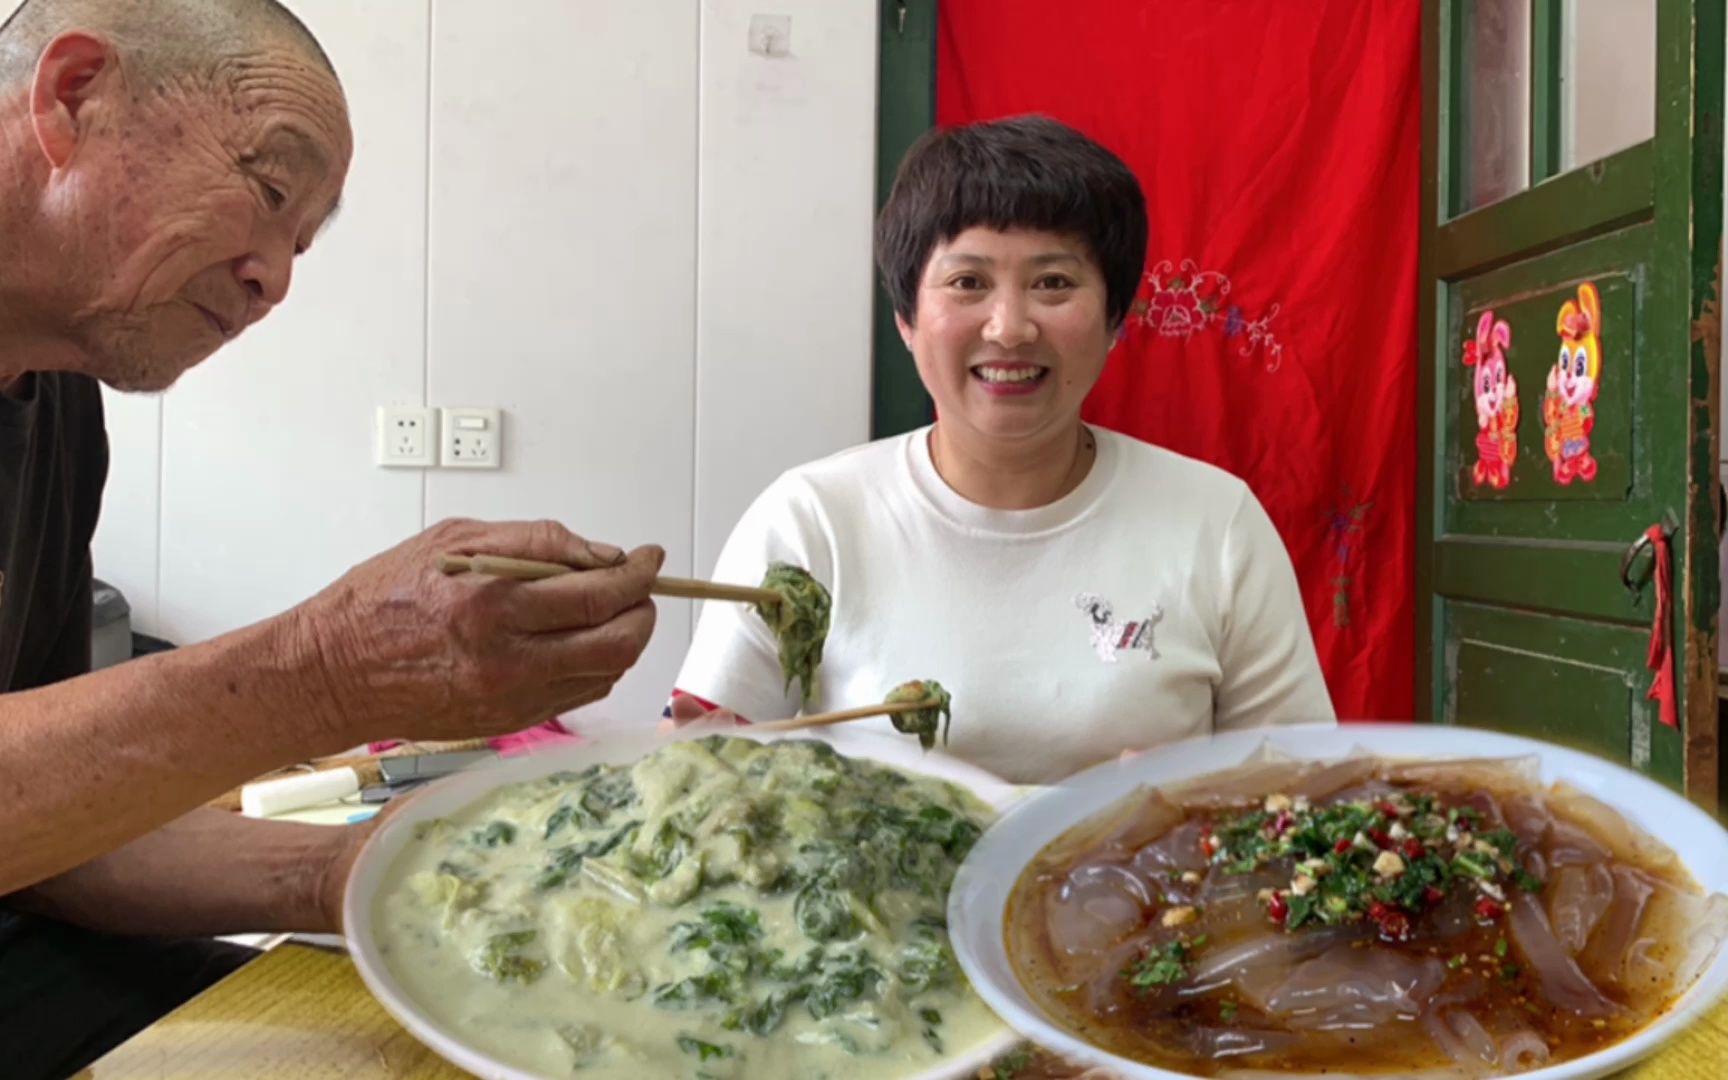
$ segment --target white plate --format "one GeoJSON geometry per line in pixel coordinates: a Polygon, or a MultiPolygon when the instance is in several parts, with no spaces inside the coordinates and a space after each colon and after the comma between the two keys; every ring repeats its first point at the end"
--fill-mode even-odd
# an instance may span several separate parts
{"type": "MultiPolygon", "coordinates": [[[[1335,727],[1291,727],[1237,732],[1176,743],[1124,761],[1103,764],[1022,800],[989,829],[962,865],[949,896],[949,928],[958,959],[974,987],[998,1016],[1036,1043],[1074,1059],[1111,1070],[1125,1080],[1171,1080],[1189,1075],[1130,1061],[1085,1043],[1051,1021],[1022,988],[1005,953],[1003,916],[1007,895],[1032,857],[1060,835],[1143,785],[1168,784],[1237,766],[1264,742],[1296,758],[1330,760],[1360,749],[1372,754],[1418,758],[1539,756],[1542,782],[1563,780],[1607,804],[1675,850],[1701,886],[1708,892],[1728,892],[1728,832],[1703,811],[1655,781],[1591,755],[1526,738],[1448,725],[1348,724],[1335,727]]],[[[1519,1075],[1522,1080],[1590,1080],[1621,1069],[1652,1053],[1712,1007],[1728,988],[1728,949],[1723,949],[1673,1008],[1633,1037],[1596,1053],[1519,1075]]]]}
{"type": "MultiPolygon", "coordinates": [[[[543,1080],[538,1076],[472,1048],[431,1018],[398,983],[379,951],[372,924],[376,895],[398,853],[412,837],[416,824],[456,812],[505,784],[535,779],[563,770],[578,770],[593,764],[622,764],[634,761],[671,741],[721,734],[767,742],[779,739],[820,737],[846,757],[864,759],[956,783],[1000,811],[1021,796],[1019,791],[984,770],[939,753],[923,754],[913,737],[839,728],[819,734],[810,731],[760,732],[747,727],[691,725],[670,736],[651,731],[628,735],[610,735],[575,746],[555,748],[469,770],[428,785],[383,824],[359,855],[345,893],[343,913],[349,950],[367,987],[384,1008],[414,1036],[451,1063],[487,1080],[543,1080]]],[[[1007,1029],[953,1058],[946,1064],[907,1080],[953,1080],[971,1076],[1018,1041],[1007,1029]]]]}

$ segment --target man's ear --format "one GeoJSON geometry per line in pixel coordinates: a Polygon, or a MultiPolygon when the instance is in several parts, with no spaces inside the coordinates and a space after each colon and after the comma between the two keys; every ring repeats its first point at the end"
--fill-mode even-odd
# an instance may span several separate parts
{"type": "Polygon", "coordinates": [[[34,133],[45,156],[55,168],[63,167],[70,159],[89,125],[85,107],[100,94],[118,84],[113,48],[106,40],[86,31],[70,31],[54,39],[43,52],[37,67],[31,93],[31,113],[34,133]]]}

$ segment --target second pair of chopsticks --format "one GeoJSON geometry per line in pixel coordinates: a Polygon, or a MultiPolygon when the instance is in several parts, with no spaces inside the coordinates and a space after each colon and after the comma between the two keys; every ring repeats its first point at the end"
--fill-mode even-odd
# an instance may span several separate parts
{"type": "MultiPolygon", "coordinates": [[[[574,568],[564,564],[490,555],[466,555],[444,554],[438,558],[438,569],[445,574],[472,572],[520,580],[539,580],[574,572],[574,568]]],[[[658,596],[770,604],[779,604],[782,599],[781,594],[769,589],[666,576],[657,577],[649,593],[658,596]]]]}
{"type": "Polygon", "coordinates": [[[757,730],[790,730],[825,726],[878,716],[887,716],[915,712],[936,707],[941,703],[934,699],[922,699],[909,702],[885,703],[766,722],[753,725],[757,730]]]}

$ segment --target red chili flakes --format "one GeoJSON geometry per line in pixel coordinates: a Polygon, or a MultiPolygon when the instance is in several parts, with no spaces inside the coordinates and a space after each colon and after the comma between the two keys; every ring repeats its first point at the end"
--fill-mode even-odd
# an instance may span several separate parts
{"type": "Polygon", "coordinates": [[[1383,902],[1377,901],[1370,905],[1367,913],[1370,920],[1375,923],[1382,938],[1396,942],[1408,941],[1411,931],[1410,917],[1401,910],[1383,902]]]}

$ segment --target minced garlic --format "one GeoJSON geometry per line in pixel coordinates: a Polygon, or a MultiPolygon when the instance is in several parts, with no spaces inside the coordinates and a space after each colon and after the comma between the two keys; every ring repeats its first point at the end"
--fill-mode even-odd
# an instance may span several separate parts
{"type": "Polygon", "coordinates": [[[1167,909],[1163,914],[1161,921],[1162,927],[1171,928],[1195,922],[1198,916],[1196,909],[1192,906],[1180,906],[1167,909]]]}

